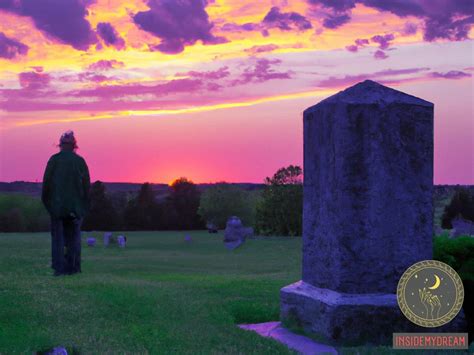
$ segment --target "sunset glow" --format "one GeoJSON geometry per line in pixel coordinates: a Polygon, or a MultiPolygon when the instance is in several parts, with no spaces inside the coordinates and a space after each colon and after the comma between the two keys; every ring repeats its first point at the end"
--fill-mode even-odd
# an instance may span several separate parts
{"type": "Polygon", "coordinates": [[[118,0],[64,0],[53,8],[53,2],[44,0],[0,0],[0,181],[41,181],[46,160],[58,149],[55,145],[64,130],[74,129],[79,142],[79,153],[89,162],[92,180],[167,183],[183,175],[197,182],[261,182],[283,165],[302,164],[302,113],[305,108],[359,81],[371,79],[432,102],[435,106],[435,184],[474,184],[474,79],[473,7],[468,2],[412,0],[403,2],[353,0],[332,2],[324,0],[269,1],[217,0],[145,0],[129,2],[118,0]]]}

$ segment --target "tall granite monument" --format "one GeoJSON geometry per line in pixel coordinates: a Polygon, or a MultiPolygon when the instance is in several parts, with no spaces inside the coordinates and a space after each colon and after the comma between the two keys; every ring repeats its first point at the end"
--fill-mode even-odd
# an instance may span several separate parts
{"type": "MultiPolygon", "coordinates": [[[[285,287],[281,291],[281,317],[283,322],[301,327],[309,332],[318,334],[333,343],[354,343],[368,341],[374,343],[391,342],[392,332],[409,330],[412,324],[400,313],[396,298],[397,284],[404,271],[417,261],[432,259],[433,216],[432,203],[433,181],[433,104],[418,98],[367,80],[326,99],[304,111],[304,184],[302,281],[285,287]]],[[[417,331],[427,331],[419,326],[417,331]]]]}

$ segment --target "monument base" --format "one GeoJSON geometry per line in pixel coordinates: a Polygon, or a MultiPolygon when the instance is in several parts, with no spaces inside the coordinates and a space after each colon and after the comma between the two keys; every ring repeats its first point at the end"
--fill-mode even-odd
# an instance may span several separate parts
{"type": "Polygon", "coordinates": [[[395,294],[347,294],[325,289],[318,288],[303,281],[299,281],[281,289],[280,294],[281,306],[280,317],[284,325],[291,328],[297,328],[315,336],[320,340],[333,345],[361,345],[365,344],[382,345],[392,344],[393,333],[412,332],[467,332],[467,327],[462,310],[453,321],[441,327],[433,328],[424,328],[411,323],[400,311],[395,294]]]}

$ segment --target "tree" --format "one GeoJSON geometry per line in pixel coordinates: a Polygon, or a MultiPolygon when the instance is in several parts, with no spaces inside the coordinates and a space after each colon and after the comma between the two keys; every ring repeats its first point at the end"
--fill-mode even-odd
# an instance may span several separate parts
{"type": "Polygon", "coordinates": [[[119,219],[118,214],[113,205],[111,200],[107,194],[105,185],[101,181],[97,181],[92,184],[90,192],[90,209],[87,215],[85,216],[83,224],[83,229],[88,230],[113,230],[117,228],[119,219]]]}
{"type": "Polygon", "coordinates": [[[238,216],[245,225],[253,225],[255,221],[255,199],[251,193],[231,184],[222,182],[211,187],[204,191],[201,197],[198,213],[204,221],[214,224],[220,229],[225,228],[227,220],[230,216],[238,216]]]}
{"type": "Polygon", "coordinates": [[[442,228],[447,229],[452,229],[452,220],[459,216],[466,220],[474,222],[474,194],[469,192],[467,189],[461,189],[456,191],[449,205],[445,207],[445,209],[442,218],[442,228]]]}
{"type": "Polygon", "coordinates": [[[271,178],[268,177],[264,180],[266,185],[262,193],[261,198],[257,205],[256,220],[256,227],[257,233],[264,235],[297,236],[302,234],[302,216],[303,198],[302,169],[298,166],[289,165],[288,167],[279,169],[271,178]]]}
{"type": "Polygon", "coordinates": [[[157,229],[159,225],[158,216],[158,206],[155,200],[155,196],[150,183],[144,183],[141,187],[137,197],[129,201],[125,210],[124,217],[125,223],[129,230],[150,230],[157,229]]]}
{"type": "Polygon", "coordinates": [[[168,205],[173,208],[176,214],[175,228],[188,230],[193,229],[201,229],[205,227],[197,212],[199,207],[200,199],[200,193],[198,190],[196,185],[190,180],[184,177],[175,180],[171,185],[171,193],[168,201],[168,205]]]}
{"type": "Polygon", "coordinates": [[[50,218],[40,199],[35,197],[21,194],[8,194],[0,194],[0,232],[39,232],[49,230],[50,222],[50,218]]]}

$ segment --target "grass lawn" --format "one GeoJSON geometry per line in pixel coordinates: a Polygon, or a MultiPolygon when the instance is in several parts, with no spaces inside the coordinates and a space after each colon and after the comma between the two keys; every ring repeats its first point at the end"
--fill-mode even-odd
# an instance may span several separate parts
{"type": "Polygon", "coordinates": [[[50,239],[48,233],[16,234],[0,234],[0,354],[29,353],[61,345],[85,354],[98,353],[235,353],[289,354],[288,350],[276,342],[237,328],[236,324],[277,320],[279,316],[279,288],[300,279],[301,238],[270,238],[266,240],[250,240],[238,250],[228,251],[222,243],[222,234],[211,235],[206,232],[192,232],[193,241],[190,245],[184,242],[185,232],[126,232],[128,245],[123,251],[117,247],[103,248],[101,234],[97,233],[98,245],[92,248],[86,246],[84,232],[82,255],[82,274],[53,278],[50,266],[50,239]]]}
{"type": "MultiPolygon", "coordinates": [[[[48,233],[16,234],[0,234],[0,354],[31,353],[61,345],[67,347],[69,351],[81,354],[171,354],[291,354],[289,350],[275,341],[261,337],[254,333],[239,329],[236,324],[279,320],[279,288],[301,279],[301,238],[271,238],[251,240],[235,251],[226,250],[222,242],[222,234],[214,235],[199,231],[189,233],[194,238],[192,243],[184,243],[185,232],[126,232],[128,244],[126,250],[115,247],[103,248],[101,234],[97,233],[98,245],[92,248],[85,246],[85,238],[91,234],[83,235],[82,274],[53,278],[50,264],[50,238],[48,233]]],[[[339,348],[340,354],[392,354],[390,347],[339,348]]],[[[417,354],[420,352],[398,351],[398,354],[417,354]]]]}

